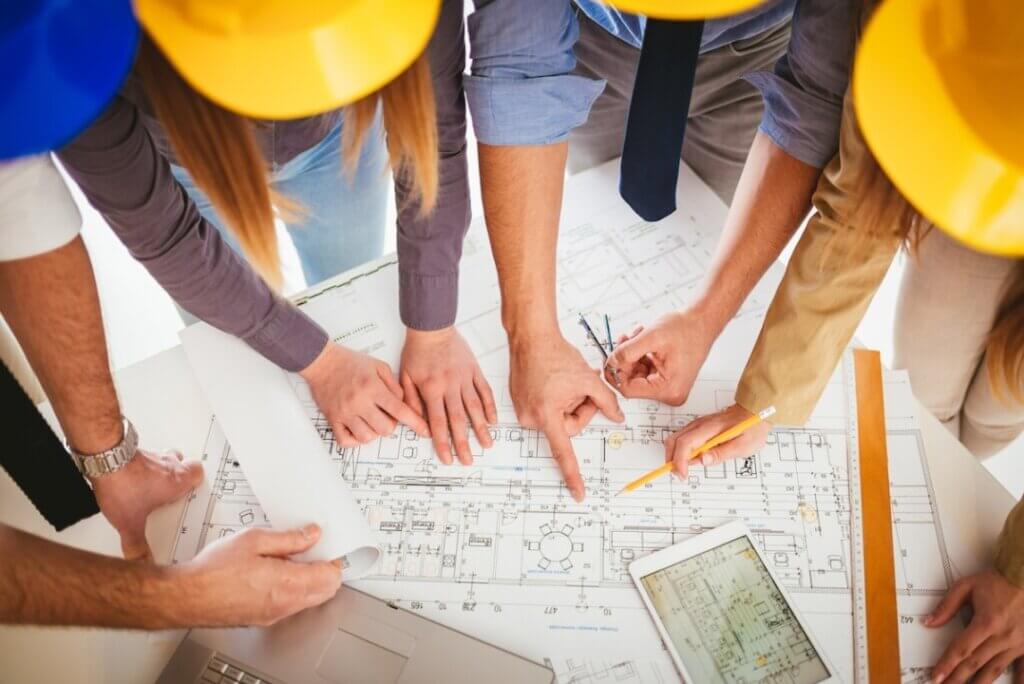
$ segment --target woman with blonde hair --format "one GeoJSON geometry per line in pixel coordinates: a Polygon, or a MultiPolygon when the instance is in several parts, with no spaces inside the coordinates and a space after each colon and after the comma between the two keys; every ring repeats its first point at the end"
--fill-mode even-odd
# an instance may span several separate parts
{"type": "Polygon", "coordinates": [[[469,208],[458,202],[436,216],[430,210],[465,165],[463,128],[448,126],[439,141],[435,101],[442,104],[442,116],[465,120],[460,92],[463,62],[461,2],[404,0],[317,3],[139,0],[135,6],[145,32],[132,75],[120,94],[92,126],[58,153],[67,170],[137,258],[188,312],[240,337],[280,367],[303,375],[343,447],[391,434],[399,421],[426,435],[429,431],[417,393],[423,385],[445,385],[445,402],[427,407],[436,444],[447,448],[449,420],[458,445],[465,442],[467,414],[485,446],[490,444],[486,423],[496,419],[491,391],[467,345],[454,330],[458,264],[469,208]],[[381,254],[387,158],[395,177],[399,214],[400,310],[408,329],[401,385],[384,362],[331,342],[320,327],[275,292],[282,281],[274,221],[280,215],[294,241],[310,285],[381,254]]]}
{"type": "MultiPolygon", "coordinates": [[[[1019,48],[1024,11],[997,0],[885,0],[873,15],[858,49],[852,88],[846,99],[838,153],[823,173],[813,199],[814,209],[773,300],[738,387],[735,406],[694,421],[666,440],[666,456],[684,473],[692,450],[714,435],[772,404],[777,408],[774,422],[799,425],[806,422],[898,250],[905,246],[909,252],[895,317],[895,367],[908,369],[914,394],[980,459],[994,454],[1024,432],[1024,182],[1021,172],[1020,90],[1006,87],[1024,75],[1024,63],[1019,48]]],[[[956,636],[932,670],[931,682],[992,682],[1016,662],[1016,682],[1024,681],[1024,503],[1019,503],[1009,516],[998,543],[992,569],[959,579],[922,624],[932,628],[947,625],[968,601],[974,611],[969,626],[956,636]]],[[[705,466],[756,452],[764,443],[771,425],[761,425],[703,455],[705,466]]]]}

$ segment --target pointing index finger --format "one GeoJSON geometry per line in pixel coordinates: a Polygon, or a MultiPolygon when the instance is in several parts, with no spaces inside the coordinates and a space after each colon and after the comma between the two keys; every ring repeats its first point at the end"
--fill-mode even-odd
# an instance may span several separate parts
{"type": "Polygon", "coordinates": [[[573,497],[578,502],[582,501],[585,495],[585,490],[576,457],[573,450],[570,439],[560,421],[556,420],[548,423],[542,428],[548,440],[552,455],[561,470],[565,483],[573,497]]]}

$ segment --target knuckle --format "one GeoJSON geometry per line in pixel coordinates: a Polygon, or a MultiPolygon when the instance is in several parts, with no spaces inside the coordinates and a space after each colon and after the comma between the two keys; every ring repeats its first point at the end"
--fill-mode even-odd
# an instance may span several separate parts
{"type": "Polygon", "coordinates": [[[432,397],[437,396],[442,394],[446,383],[441,379],[435,376],[432,376],[423,383],[423,390],[425,395],[432,397]]]}
{"type": "Polygon", "coordinates": [[[997,631],[1002,625],[1002,621],[995,616],[991,615],[984,615],[976,618],[978,628],[987,633],[997,631]]]}
{"type": "Polygon", "coordinates": [[[261,528],[246,528],[237,534],[236,538],[247,544],[254,544],[267,533],[261,528]]]}

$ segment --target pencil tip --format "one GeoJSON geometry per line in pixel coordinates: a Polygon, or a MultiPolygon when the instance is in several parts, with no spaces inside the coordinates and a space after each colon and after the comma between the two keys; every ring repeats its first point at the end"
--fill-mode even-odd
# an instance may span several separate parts
{"type": "Polygon", "coordinates": [[[628,490],[625,488],[623,488],[616,493],[613,498],[616,497],[618,497],[626,492],[628,490]]]}

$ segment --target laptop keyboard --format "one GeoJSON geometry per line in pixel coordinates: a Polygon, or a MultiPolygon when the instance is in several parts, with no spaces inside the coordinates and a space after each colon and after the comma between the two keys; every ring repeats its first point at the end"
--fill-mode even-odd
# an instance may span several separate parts
{"type": "Polygon", "coordinates": [[[207,664],[206,668],[197,680],[195,684],[274,684],[260,676],[244,669],[234,662],[229,662],[219,654],[215,654],[207,664]]]}

